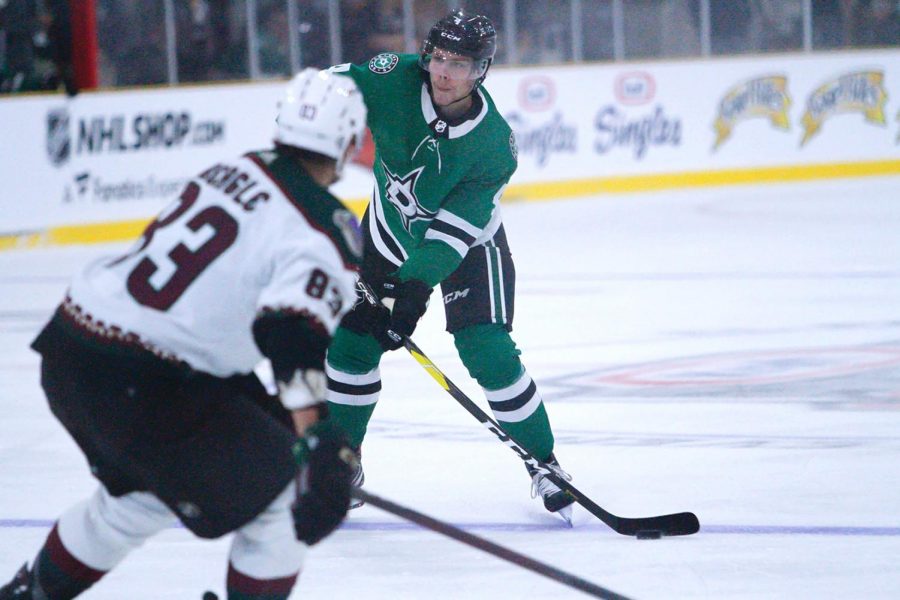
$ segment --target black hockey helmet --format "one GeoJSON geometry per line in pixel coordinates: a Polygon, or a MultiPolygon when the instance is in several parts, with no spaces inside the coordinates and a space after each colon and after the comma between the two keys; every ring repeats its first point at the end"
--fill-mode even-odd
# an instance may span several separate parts
{"type": "Polygon", "coordinates": [[[436,48],[474,59],[470,74],[465,78],[477,80],[476,85],[483,80],[496,52],[497,34],[491,20],[485,16],[468,14],[461,10],[454,10],[433,25],[423,43],[419,61],[420,67],[426,71],[430,70],[431,56],[436,48]]]}

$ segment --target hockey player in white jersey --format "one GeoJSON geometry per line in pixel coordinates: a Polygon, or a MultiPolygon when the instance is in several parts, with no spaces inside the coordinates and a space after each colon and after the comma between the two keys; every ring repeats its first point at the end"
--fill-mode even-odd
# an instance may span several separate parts
{"type": "Polygon", "coordinates": [[[95,494],[62,513],[30,568],[24,566],[0,592],[0,599],[72,599],[95,583],[150,536],[179,522],[198,536],[211,539],[234,531],[227,572],[228,599],[287,599],[302,565],[306,547],[324,538],[340,524],[348,509],[353,456],[340,433],[323,415],[325,389],[324,356],[337,323],[353,304],[361,243],[355,218],[327,189],[362,140],[367,112],[355,83],[348,77],[306,69],[291,81],[278,113],[274,148],[215,164],[191,179],[177,199],[148,226],[139,241],[125,255],[97,260],[76,276],[62,304],[31,346],[42,355],[41,382],[52,411],[78,444],[100,484],[95,494]],[[252,372],[265,357],[270,360],[279,390],[279,396],[269,396],[252,372]]]}

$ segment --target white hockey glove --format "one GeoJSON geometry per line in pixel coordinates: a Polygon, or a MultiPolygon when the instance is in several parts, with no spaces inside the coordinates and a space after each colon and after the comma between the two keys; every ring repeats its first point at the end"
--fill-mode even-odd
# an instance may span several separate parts
{"type": "Polygon", "coordinates": [[[291,380],[286,383],[278,381],[279,396],[283,405],[290,410],[303,410],[324,402],[326,396],[327,380],[325,373],[318,369],[308,368],[296,370],[291,380]]]}

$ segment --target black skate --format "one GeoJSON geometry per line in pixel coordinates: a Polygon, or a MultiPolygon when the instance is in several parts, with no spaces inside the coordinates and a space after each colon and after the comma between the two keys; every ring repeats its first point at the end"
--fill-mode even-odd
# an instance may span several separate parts
{"type": "Polygon", "coordinates": [[[32,600],[31,592],[32,588],[31,573],[28,569],[26,563],[20,569],[9,583],[0,588],[0,600],[32,600]]]}
{"type": "MultiPolygon", "coordinates": [[[[527,469],[532,478],[532,498],[540,496],[546,509],[562,518],[571,528],[572,525],[572,504],[576,501],[572,495],[558,487],[555,483],[532,467],[526,464],[527,469]]],[[[553,469],[557,476],[567,481],[571,480],[571,476],[562,470],[552,452],[550,457],[544,462],[553,469]]]]}

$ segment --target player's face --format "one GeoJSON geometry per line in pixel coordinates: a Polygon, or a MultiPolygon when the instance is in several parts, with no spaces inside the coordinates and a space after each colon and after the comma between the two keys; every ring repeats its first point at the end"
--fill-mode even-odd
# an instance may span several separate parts
{"type": "Polygon", "coordinates": [[[473,60],[469,57],[459,55],[440,49],[435,49],[431,56],[429,67],[429,73],[434,103],[440,107],[447,107],[468,98],[474,86],[474,82],[471,76],[473,69],[473,60]]]}

